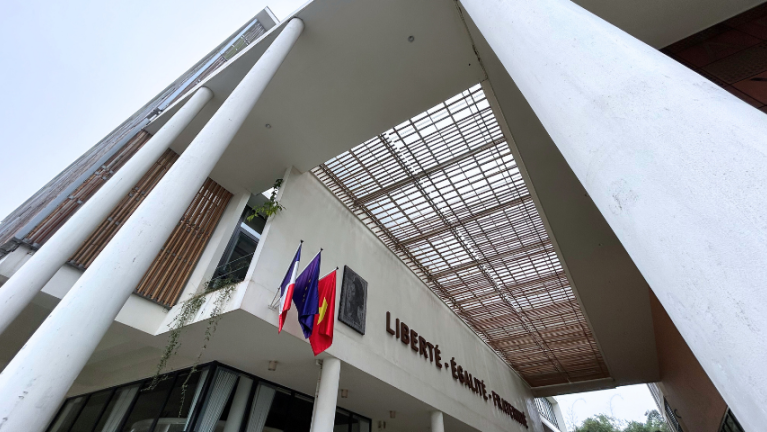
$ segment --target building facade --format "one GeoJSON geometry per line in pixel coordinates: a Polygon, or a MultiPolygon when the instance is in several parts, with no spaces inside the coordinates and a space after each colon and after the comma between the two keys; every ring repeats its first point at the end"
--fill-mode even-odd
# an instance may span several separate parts
{"type": "Polygon", "coordinates": [[[535,2],[427,1],[356,2],[313,0],[281,23],[265,9],[0,223],[0,431],[412,431],[565,431],[564,418],[552,396],[648,382],[664,417],[676,431],[756,431],[767,420],[763,336],[767,314],[763,267],[766,141],[765,136],[767,8],[756,1],[687,0],[680,4],[543,0],[535,2]],[[282,333],[277,333],[279,287],[300,243],[302,268],[321,250],[321,274],[338,269],[333,345],[315,358],[292,307],[282,333]],[[283,209],[267,216],[263,193],[280,180],[274,196],[283,209]]]}

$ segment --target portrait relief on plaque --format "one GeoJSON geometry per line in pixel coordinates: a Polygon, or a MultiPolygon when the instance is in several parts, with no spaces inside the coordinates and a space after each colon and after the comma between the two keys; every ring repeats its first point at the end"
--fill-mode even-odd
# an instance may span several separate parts
{"type": "Polygon", "coordinates": [[[340,305],[338,316],[339,321],[349,326],[361,334],[365,335],[366,311],[367,289],[367,282],[351,269],[347,266],[344,266],[343,280],[341,288],[340,305]]]}

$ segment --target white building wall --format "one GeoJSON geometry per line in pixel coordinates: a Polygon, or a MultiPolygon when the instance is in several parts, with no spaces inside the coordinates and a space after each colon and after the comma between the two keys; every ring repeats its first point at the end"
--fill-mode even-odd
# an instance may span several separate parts
{"type": "MultiPolygon", "coordinates": [[[[304,240],[302,255],[302,270],[319,249],[323,248],[321,274],[326,274],[336,266],[340,267],[338,278],[337,306],[340,302],[343,267],[347,265],[368,282],[366,334],[362,335],[336,320],[334,344],[327,352],[345,362],[482,431],[543,431],[531,391],[527,384],[488,347],[363,224],[311,174],[291,170],[285,181],[281,201],[286,209],[269,220],[259,245],[258,259],[252,264],[248,290],[242,299],[241,308],[277,326],[277,312],[268,308],[300,241],[304,240]],[[392,327],[397,317],[441,349],[443,364],[453,358],[476,377],[484,380],[488,387],[526,414],[530,428],[526,429],[494,406],[492,400],[485,401],[453,379],[449,368],[440,370],[386,332],[386,311],[391,311],[392,327]]],[[[303,338],[293,308],[284,330],[296,337],[303,338]]]]}
{"type": "Polygon", "coordinates": [[[554,413],[560,430],[564,432],[567,432],[567,426],[560,406],[556,399],[552,397],[546,398],[551,402],[554,413]]]}

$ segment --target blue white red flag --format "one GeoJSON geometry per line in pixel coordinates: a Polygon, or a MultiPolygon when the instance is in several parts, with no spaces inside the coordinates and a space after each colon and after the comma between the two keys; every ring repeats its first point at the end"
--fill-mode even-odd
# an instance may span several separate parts
{"type": "Polygon", "coordinates": [[[293,298],[300,260],[301,248],[301,244],[300,244],[293,260],[280,286],[280,298],[279,315],[278,334],[282,329],[293,298]]]}
{"type": "Polygon", "coordinates": [[[314,322],[314,318],[318,311],[318,300],[319,296],[318,291],[318,284],[320,273],[321,250],[298,277],[296,281],[293,299],[298,311],[299,321],[305,338],[309,338],[312,333],[314,322]]]}

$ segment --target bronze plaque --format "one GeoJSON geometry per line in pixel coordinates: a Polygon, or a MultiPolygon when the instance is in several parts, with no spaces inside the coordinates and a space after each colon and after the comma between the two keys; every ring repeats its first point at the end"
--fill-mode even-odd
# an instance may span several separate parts
{"type": "Polygon", "coordinates": [[[361,334],[365,335],[366,311],[367,289],[367,282],[363,279],[355,272],[347,266],[344,266],[344,271],[341,289],[340,306],[338,316],[338,320],[349,326],[361,334]]]}

